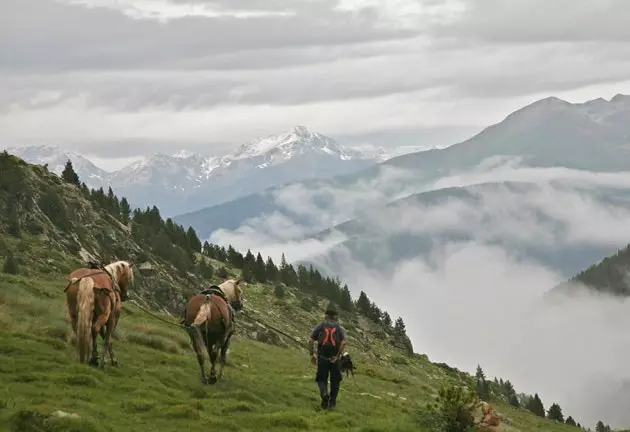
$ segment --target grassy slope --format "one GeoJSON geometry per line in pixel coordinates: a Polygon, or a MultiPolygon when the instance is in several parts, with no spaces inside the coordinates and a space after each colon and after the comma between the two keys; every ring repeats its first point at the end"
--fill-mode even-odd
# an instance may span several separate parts
{"type": "MultiPolygon", "coordinates": [[[[253,330],[245,330],[245,322],[240,318],[241,334],[233,340],[225,380],[214,386],[201,386],[198,382],[198,367],[184,331],[157,321],[131,304],[126,305],[115,345],[122,365],[120,369],[106,368],[104,372],[77,364],[72,335],[65,313],[62,275],[49,275],[46,280],[2,275],[0,281],[0,430],[13,430],[19,417],[33,423],[33,413],[48,415],[57,410],[79,414],[79,420],[63,419],[63,426],[74,425],[75,429],[60,428],[49,430],[113,431],[178,430],[203,431],[216,427],[222,430],[297,430],[339,430],[392,431],[417,430],[415,415],[441,384],[458,377],[430,363],[424,356],[407,357],[366,331],[372,351],[363,351],[355,340],[350,340],[349,347],[358,362],[358,376],[344,380],[336,413],[320,413],[316,407],[318,395],[313,380],[314,369],[308,362],[306,352],[290,345],[286,348],[251,340],[253,330]]],[[[247,306],[250,313],[302,338],[321,314],[321,309],[306,312],[295,305],[297,300],[290,295],[280,302],[263,287],[249,285],[247,306]],[[282,317],[284,310],[288,310],[286,323],[282,317]]],[[[502,426],[504,431],[569,431],[577,429],[538,419],[525,411],[499,405],[499,411],[513,422],[512,427],[502,426]]],[[[363,329],[371,328],[365,322],[359,322],[363,329]]],[[[349,334],[354,326],[348,322],[349,334]]]]}
{"type": "MultiPolygon", "coordinates": [[[[23,276],[11,276],[0,273],[0,430],[146,431],[209,430],[214,426],[226,430],[297,430],[417,430],[416,413],[431,399],[441,384],[469,379],[467,375],[430,363],[425,356],[409,357],[389,344],[390,337],[380,328],[357,316],[341,316],[349,338],[349,346],[358,368],[357,378],[344,380],[337,413],[321,413],[316,409],[318,396],[313,379],[314,371],[303,348],[242,318],[238,320],[239,333],[232,345],[225,380],[214,386],[201,386],[198,382],[198,367],[184,330],[157,321],[128,302],[125,307],[114,345],[123,368],[101,371],[77,364],[72,332],[66,314],[63,292],[67,271],[82,264],[76,246],[104,255],[113,244],[130,251],[144,250],[157,270],[156,276],[149,278],[136,273],[137,281],[131,297],[154,304],[167,297],[169,309],[177,309],[186,293],[197,290],[203,282],[195,277],[171,277],[172,267],[132,241],[122,225],[84,198],[76,188],[64,184],[40,167],[23,164],[28,180],[36,194],[54,184],[68,209],[75,228],[69,234],[56,229],[36,206],[29,214],[31,224],[37,224],[42,232],[37,236],[24,233],[19,239],[8,236],[0,224],[0,259],[4,249],[12,250],[20,260],[23,276]],[[57,410],[79,414],[79,419],[50,420],[47,426],[33,427],[57,410]]],[[[276,299],[270,286],[250,285],[247,289],[247,311],[260,320],[281,329],[304,342],[310,329],[323,314],[324,300],[310,313],[300,308],[301,294],[291,290],[283,300],[276,299]]],[[[576,429],[542,420],[525,411],[499,404],[499,411],[513,424],[500,429],[508,431],[570,431],[576,429]]]]}

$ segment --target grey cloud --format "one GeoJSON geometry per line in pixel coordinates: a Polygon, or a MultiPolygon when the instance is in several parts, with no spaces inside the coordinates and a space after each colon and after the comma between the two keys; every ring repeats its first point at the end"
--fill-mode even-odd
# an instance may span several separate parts
{"type": "Polygon", "coordinates": [[[193,61],[198,62],[213,56],[247,50],[295,47],[349,45],[379,40],[406,38],[412,35],[410,31],[381,29],[374,26],[374,18],[329,10],[326,5],[309,8],[309,15],[300,14],[289,18],[280,17],[232,18],[185,17],[162,23],[152,20],[131,18],[109,9],[67,5],[45,0],[4,0],[0,6],[0,60],[5,67],[15,70],[34,70],[63,71],[73,69],[159,68],[174,69],[193,61]]]}
{"type": "Polygon", "coordinates": [[[434,24],[432,31],[437,35],[450,38],[474,40],[478,42],[511,44],[520,43],[543,43],[563,41],[570,42],[599,41],[630,41],[630,28],[627,24],[627,18],[630,14],[630,3],[624,0],[606,0],[602,1],[582,0],[555,0],[551,2],[540,0],[480,0],[464,2],[465,10],[454,22],[443,24],[434,24]]]}
{"type": "Polygon", "coordinates": [[[0,108],[13,103],[24,109],[33,109],[32,97],[41,91],[60,92],[60,96],[38,103],[48,105],[79,96],[86,97],[89,107],[107,106],[120,111],[137,111],[147,107],[162,106],[172,110],[194,109],[230,104],[255,105],[259,104],[292,105],[329,101],[372,98],[430,90],[439,90],[435,96],[494,97],[516,96],[540,92],[569,90],[593,84],[620,81],[630,75],[630,47],[620,51],[629,55],[611,58],[616,46],[580,47],[558,45],[539,51],[528,46],[511,49],[495,48],[490,56],[478,51],[434,51],[390,53],[380,56],[367,50],[357,56],[338,61],[328,56],[329,63],[313,63],[305,66],[263,70],[161,71],[86,73],[44,76],[7,74],[0,84],[0,108]],[[407,64],[414,59],[418,62],[410,68],[407,64]],[[599,64],[599,68],[592,68],[593,61],[599,64]]]}

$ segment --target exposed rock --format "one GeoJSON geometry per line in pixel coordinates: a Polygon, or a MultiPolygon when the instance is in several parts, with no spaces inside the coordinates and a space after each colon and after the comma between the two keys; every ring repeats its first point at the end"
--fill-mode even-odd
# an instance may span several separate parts
{"type": "Polygon", "coordinates": [[[79,418],[79,415],[75,413],[68,413],[60,410],[56,410],[52,415],[52,416],[56,417],[67,418],[65,417],[74,418],[79,418]]]}

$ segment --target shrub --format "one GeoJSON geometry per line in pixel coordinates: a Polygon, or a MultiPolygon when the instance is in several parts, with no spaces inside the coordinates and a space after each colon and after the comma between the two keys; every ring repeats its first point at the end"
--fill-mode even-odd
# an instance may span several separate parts
{"type": "Polygon", "coordinates": [[[285,295],[285,289],[283,285],[279,284],[277,284],[276,286],[275,284],[274,292],[275,296],[279,298],[283,298],[285,295]]]}
{"type": "Polygon", "coordinates": [[[474,431],[474,419],[472,411],[477,401],[476,395],[468,388],[457,386],[443,387],[439,391],[434,403],[428,404],[427,410],[421,413],[420,418],[421,427],[436,431],[447,432],[470,432],[474,431]]]}

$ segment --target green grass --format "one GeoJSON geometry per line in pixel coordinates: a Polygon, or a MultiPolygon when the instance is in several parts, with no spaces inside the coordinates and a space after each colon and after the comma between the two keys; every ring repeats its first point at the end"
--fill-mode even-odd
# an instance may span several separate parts
{"type": "MultiPolygon", "coordinates": [[[[440,384],[458,380],[458,374],[433,365],[423,356],[407,357],[370,333],[368,324],[360,320],[348,326],[364,328],[373,351],[365,351],[349,330],[349,348],[357,364],[357,376],[343,380],[336,412],[322,412],[318,407],[319,397],[314,381],[314,367],[310,365],[306,351],[295,347],[285,338],[286,348],[250,340],[254,327],[239,318],[239,334],[233,340],[224,379],[214,386],[200,385],[198,366],[184,330],[161,323],[130,304],[125,306],[114,346],[122,367],[97,370],[77,363],[73,336],[66,314],[63,292],[63,276],[50,274],[46,280],[0,274],[0,431],[252,431],[263,430],[286,431],[418,431],[418,413],[434,395],[440,384]],[[56,411],[78,414],[77,418],[53,416],[56,411]]],[[[322,313],[323,301],[309,312],[300,307],[301,297],[292,292],[279,302],[267,287],[248,286],[246,307],[252,315],[305,341],[310,327],[322,313]]],[[[512,422],[501,426],[503,431],[573,431],[577,429],[539,419],[527,412],[500,404],[498,410],[512,422]]],[[[177,317],[164,317],[176,323],[177,317]]]]}

